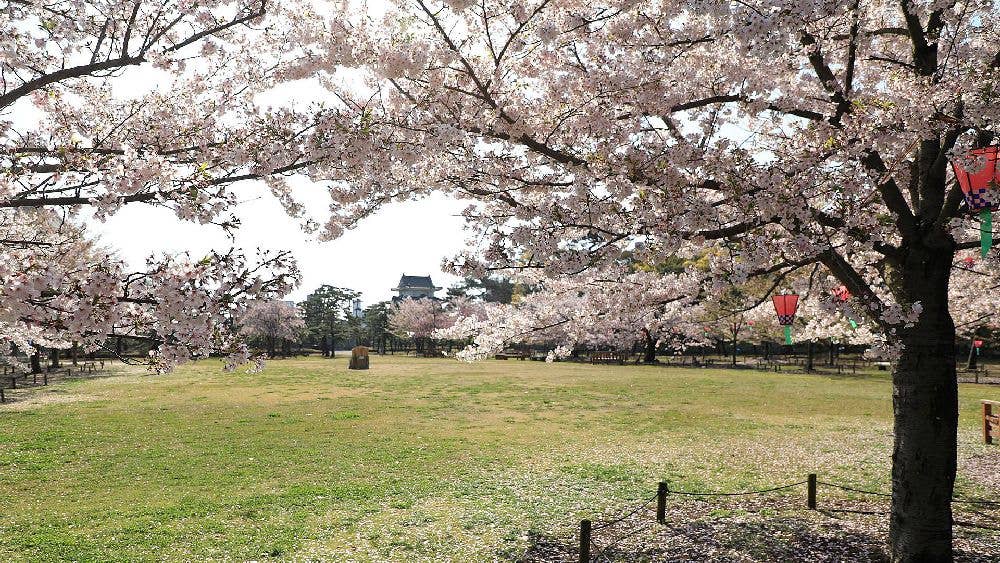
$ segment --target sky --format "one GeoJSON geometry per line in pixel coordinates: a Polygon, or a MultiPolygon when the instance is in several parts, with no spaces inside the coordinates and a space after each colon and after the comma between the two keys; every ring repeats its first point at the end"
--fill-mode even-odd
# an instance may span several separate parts
{"type": "MultiPolygon", "coordinates": [[[[437,286],[448,287],[460,279],[441,271],[441,261],[465,248],[464,222],[459,212],[469,204],[437,195],[424,200],[393,204],[385,207],[335,241],[321,242],[302,232],[297,222],[285,215],[279,203],[258,186],[247,184],[240,186],[250,198],[235,209],[243,224],[235,235],[235,245],[251,253],[255,249],[291,250],[297,259],[302,275],[302,284],[286,298],[298,301],[323,283],[360,291],[365,305],[391,298],[400,275],[430,275],[437,286]]],[[[114,247],[132,267],[141,268],[150,253],[188,251],[197,256],[211,249],[226,250],[234,245],[220,228],[180,221],[169,210],[142,205],[131,205],[124,208],[105,222],[88,221],[92,233],[98,234],[103,242],[114,247]]],[[[317,198],[309,198],[308,204],[316,209],[316,216],[321,217],[328,204],[317,198]]]]}

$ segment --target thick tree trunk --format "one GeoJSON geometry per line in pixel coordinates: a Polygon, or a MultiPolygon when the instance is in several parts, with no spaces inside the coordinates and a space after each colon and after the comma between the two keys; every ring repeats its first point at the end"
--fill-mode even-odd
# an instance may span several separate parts
{"type": "Polygon", "coordinates": [[[919,301],[924,308],[918,320],[912,327],[900,329],[898,337],[904,348],[893,373],[894,436],[892,476],[892,504],[890,520],[890,549],[893,562],[952,562],[952,523],[951,502],[956,471],[958,410],[955,344],[955,328],[948,309],[947,294],[953,252],[946,252],[941,249],[909,248],[895,293],[911,303],[919,301]]]}
{"type": "Polygon", "coordinates": [[[829,340],[829,356],[828,365],[832,366],[836,365],[836,359],[835,355],[836,349],[836,344],[831,337],[829,340]]]}
{"type": "Polygon", "coordinates": [[[647,364],[657,363],[656,354],[656,343],[648,329],[644,328],[642,330],[644,341],[644,351],[643,362],[647,364]]]}
{"type": "Polygon", "coordinates": [[[806,371],[814,371],[814,343],[811,338],[807,343],[807,358],[805,366],[806,371]]]}

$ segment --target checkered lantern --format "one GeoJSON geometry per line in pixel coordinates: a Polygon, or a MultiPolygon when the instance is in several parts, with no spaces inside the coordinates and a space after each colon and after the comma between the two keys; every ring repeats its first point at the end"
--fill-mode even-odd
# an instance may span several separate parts
{"type": "Polygon", "coordinates": [[[1000,202],[997,191],[1000,186],[1000,167],[997,162],[1000,146],[990,146],[972,150],[963,158],[953,160],[952,164],[954,172],[970,212],[980,214],[981,255],[985,257],[992,245],[992,212],[997,209],[1000,202]]]}
{"type": "Polygon", "coordinates": [[[952,162],[955,175],[963,192],[968,207],[971,212],[978,212],[984,209],[997,210],[1000,201],[994,193],[1000,185],[1000,168],[997,164],[999,147],[993,146],[971,150],[966,157],[952,162]]]}
{"type": "Polygon", "coordinates": [[[795,294],[782,294],[772,296],[773,303],[777,316],[779,324],[785,326],[792,325],[796,314],[799,296],[795,294]]]}

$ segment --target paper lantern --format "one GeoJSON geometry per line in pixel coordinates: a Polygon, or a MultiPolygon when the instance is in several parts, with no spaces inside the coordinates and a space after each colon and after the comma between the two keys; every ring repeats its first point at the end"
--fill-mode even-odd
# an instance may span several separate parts
{"type": "Polygon", "coordinates": [[[795,294],[782,294],[772,296],[772,300],[776,313],[779,324],[784,326],[785,338],[786,344],[792,344],[791,331],[791,326],[794,321],[799,299],[799,296],[795,294]]]}
{"type": "Polygon", "coordinates": [[[1000,185],[1000,168],[997,163],[999,149],[997,145],[971,150],[964,159],[952,160],[952,166],[970,212],[979,214],[980,218],[981,250],[981,255],[985,257],[992,245],[992,213],[1000,202],[996,196],[995,191],[1000,185]]]}
{"type": "Polygon", "coordinates": [[[982,347],[984,341],[982,340],[978,340],[978,339],[973,341],[974,347],[977,348],[977,349],[982,347]]]}
{"type": "MultiPolygon", "coordinates": [[[[832,289],[835,300],[842,304],[847,302],[851,298],[851,294],[844,284],[833,290],[832,289]]],[[[857,329],[858,325],[856,321],[852,318],[848,317],[849,323],[852,329],[857,329]]]]}

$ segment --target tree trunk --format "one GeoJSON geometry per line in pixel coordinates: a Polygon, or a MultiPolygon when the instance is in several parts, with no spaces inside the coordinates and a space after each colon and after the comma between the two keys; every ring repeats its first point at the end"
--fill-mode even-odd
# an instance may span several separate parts
{"type": "Polygon", "coordinates": [[[807,341],[807,357],[805,367],[806,371],[814,371],[814,343],[812,339],[807,341]]]}
{"type": "Polygon", "coordinates": [[[60,358],[59,349],[54,348],[50,350],[50,368],[60,368],[60,358]]]}
{"type": "Polygon", "coordinates": [[[34,352],[30,357],[30,366],[32,374],[37,374],[42,372],[40,357],[40,349],[37,347],[35,347],[34,352]]]}
{"type": "Polygon", "coordinates": [[[644,350],[643,363],[649,364],[656,363],[656,343],[648,329],[644,328],[642,330],[644,341],[644,350]]]}
{"type": "Polygon", "coordinates": [[[894,439],[892,475],[892,503],[890,521],[890,549],[893,562],[952,562],[952,523],[951,502],[956,471],[958,406],[954,323],[948,309],[947,292],[954,246],[943,248],[912,247],[907,249],[894,293],[905,303],[921,302],[923,309],[918,321],[910,327],[899,329],[898,337],[904,347],[893,373],[894,439]]]}
{"type": "Polygon", "coordinates": [[[735,333],[732,340],[731,361],[733,366],[737,366],[737,337],[735,333]]]}
{"type": "Polygon", "coordinates": [[[978,358],[976,352],[977,350],[975,346],[975,335],[973,335],[970,340],[970,348],[967,363],[967,370],[973,370],[977,369],[977,360],[978,358]]]}
{"type": "Polygon", "coordinates": [[[829,356],[828,365],[832,366],[836,365],[836,359],[835,355],[836,349],[836,344],[832,337],[829,340],[829,356]]]}
{"type": "Polygon", "coordinates": [[[73,367],[78,365],[79,348],[78,342],[74,341],[72,346],[71,353],[71,358],[73,367]]]}

